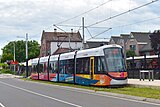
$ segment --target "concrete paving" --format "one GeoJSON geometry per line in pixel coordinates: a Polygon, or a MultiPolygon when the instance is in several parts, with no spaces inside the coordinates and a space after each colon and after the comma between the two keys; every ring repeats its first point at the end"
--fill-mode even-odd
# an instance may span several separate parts
{"type": "Polygon", "coordinates": [[[160,89],[160,80],[149,81],[148,79],[143,80],[145,81],[141,80],[141,81],[138,79],[128,79],[128,84],[131,85],[145,86],[152,87],[159,87],[160,89]]]}
{"type": "Polygon", "coordinates": [[[9,74],[0,74],[0,78],[22,78],[22,76],[15,75],[9,74]]]}

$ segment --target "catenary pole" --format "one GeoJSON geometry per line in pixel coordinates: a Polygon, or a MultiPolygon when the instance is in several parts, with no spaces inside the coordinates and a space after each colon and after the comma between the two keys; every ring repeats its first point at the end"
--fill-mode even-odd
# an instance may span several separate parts
{"type": "Polygon", "coordinates": [[[16,61],[15,54],[15,40],[14,42],[14,73],[16,71],[16,67],[15,62],[16,61]]]}
{"type": "Polygon", "coordinates": [[[26,33],[26,79],[28,76],[28,33],[26,33]]]}
{"type": "Polygon", "coordinates": [[[82,49],[84,49],[84,17],[82,17],[82,35],[83,37],[82,40],[83,38],[82,43],[82,49]]]}

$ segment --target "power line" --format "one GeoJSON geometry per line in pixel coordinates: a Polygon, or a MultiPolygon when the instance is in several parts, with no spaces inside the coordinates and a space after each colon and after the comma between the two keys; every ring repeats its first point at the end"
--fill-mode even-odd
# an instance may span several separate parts
{"type": "MultiPolygon", "coordinates": [[[[82,16],[82,15],[90,12],[108,3],[113,0],[109,0],[105,2],[87,11],[73,17],[60,22],[56,24],[54,24],[54,26],[57,25],[59,26],[57,26],[55,27],[62,26],[64,25],[59,25],[60,24],[68,21],[76,18],[82,16]]],[[[37,36],[42,33],[38,33],[32,36],[33,37],[37,36]]],[[[83,26],[71,26],[74,27],[80,27],[81,28],[83,26]]],[[[46,30],[52,27],[52,26],[49,26],[49,27],[44,30],[46,30]]],[[[67,26],[66,24],[65,26],[67,26]]],[[[63,31],[63,30],[62,29],[62,31],[63,31]]]]}
{"type": "Polygon", "coordinates": [[[141,21],[136,22],[131,24],[129,24],[118,26],[113,27],[106,30],[88,39],[89,40],[96,37],[97,36],[101,35],[102,34],[111,29],[119,27],[123,27],[136,24],[139,23],[141,23],[153,20],[158,19],[160,18],[160,16],[158,17],[152,18],[141,21]]]}
{"type": "Polygon", "coordinates": [[[110,2],[111,1],[113,0],[109,0],[105,2],[87,11],[73,17],[60,22],[55,25],[57,25],[71,20],[81,16],[94,10],[110,2]]]}
{"type": "MultiPolygon", "coordinates": [[[[67,32],[59,27],[55,25],[54,24],[55,27],[63,31],[66,35],[63,39],[64,41],[67,37],[70,38],[67,36],[67,32]]],[[[60,44],[59,42],[59,38],[58,40],[58,45],[57,43],[58,48],[62,45],[63,41],[62,40],[60,44]]]]}
{"type": "Polygon", "coordinates": [[[86,26],[87,33],[88,32],[91,37],[92,38],[93,38],[90,32],[86,26]]]}
{"type": "MultiPolygon", "coordinates": [[[[88,40],[96,37],[97,36],[101,35],[102,34],[111,29],[115,28],[128,26],[136,24],[145,22],[158,19],[160,18],[160,16],[158,17],[152,18],[141,21],[136,22],[134,23],[122,25],[118,26],[114,26],[98,34],[94,36],[93,37],[89,30],[87,26],[86,28],[86,25],[85,27],[87,31],[91,37],[91,38],[88,39],[88,40]]],[[[74,27],[80,27],[79,29],[79,31],[82,26],[66,25],[58,25],[61,26],[74,27]]],[[[90,28],[109,28],[107,27],[88,27],[90,28]]]]}
{"type": "Polygon", "coordinates": [[[149,21],[155,20],[160,18],[160,16],[158,17],[152,18],[141,21],[140,21],[133,23],[123,25],[117,26],[112,27],[112,28],[123,27],[132,25],[141,23],[149,21]]]}
{"type": "Polygon", "coordinates": [[[129,10],[121,13],[113,16],[105,19],[92,24],[88,26],[88,27],[101,23],[106,21],[117,17],[125,14],[138,9],[144,7],[158,1],[160,0],[154,0],[150,2],[142,5],[129,10]]]}
{"type": "Polygon", "coordinates": [[[66,31],[55,25],[52,25],[64,32],[67,33],[66,31]]]}
{"type": "MultiPolygon", "coordinates": [[[[81,27],[83,26],[73,25],[58,25],[58,26],[71,27],[81,27]]],[[[84,26],[85,28],[89,27],[87,28],[94,28],[105,29],[110,27],[104,27],[100,26],[96,27],[92,27],[84,26]]]]}
{"type": "MultiPolygon", "coordinates": [[[[37,34],[32,35],[31,38],[33,37],[37,37],[40,36],[38,35],[42,33],[37,33],[37,34]]],[[[48,27],[44,30],[47,30],[51,28],[52,27],[54,27],[52,25],[48,27]]]]}
{"type": "Polygon", "coordinates": [[[86,39],[89,40],[98,36],[112,29],[113,28],[109,28],[100,33],[96,35],[91,37],[92,38],[86,39]]]}
{"type": "MultiPolygon", "coordinates": [[[[121,13],[116,15],[103,20],[99,21],[88,26],[84,26],[86,27],[95,28],[107,28],[105,27],[90,27],[92,26],[103,22],[109,20],[113,18],[115,18],[122,15],[127,13],[138,9],[153,3],[158,1],[160,0],[154,0],[150,2],[140,6],[127,11],[121,13]]],[[[101,4],[100,5],[93,8],[89,10],[78,15],[68,19],[60,22],[58,23],[57,24],[57,25],[68,21],[81,16],[82,15],[90,12],[108,3],[113,0],[109,0],[101,4]]],[[[58,25],[61,26],[66,26],[70,27],[68,26],[73,27],[82,27],[80,26],[65,25],[58,25]]],[[[50,28],[51,27],[53,26],[50,26],[46,29],[44,30],[46,30],[50,28]]],[[[34,37],[39,34],[41,33],[39,33],[37,34],[32,36],[32,37],[35,36],[34,37]]]]}
{"type": "Polygon", "coordinates": [[[82,27],[81,25],[77,31],[77,32],[82,29],[80,28],[82,27]]]}

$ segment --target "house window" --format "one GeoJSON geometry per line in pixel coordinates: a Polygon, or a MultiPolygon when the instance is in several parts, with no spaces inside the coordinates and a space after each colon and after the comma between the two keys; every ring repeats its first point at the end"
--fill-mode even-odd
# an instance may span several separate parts
{"type": "Polygon", "coordinates": [[[135,51],[136,49],[136,45],[130,45],[130,50],[131,50],[135,51]]]}

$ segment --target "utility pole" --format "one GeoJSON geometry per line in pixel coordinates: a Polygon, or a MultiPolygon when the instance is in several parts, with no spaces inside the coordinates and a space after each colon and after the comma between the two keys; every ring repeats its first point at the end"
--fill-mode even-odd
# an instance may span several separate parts
{"type": "Polygon", "coordinates": [[[82,34],[83,38],[82,43],[82,49],[84,49],[84,17],[82,17],[82,34]]]}
{"type": "Polygon", "coordinates": [[[69,32],[69,39],[68,37],[69,41],[69,52],[71,52],[71,48],[70,41],[70,36],[71,36],[69,32]]]}
{"type": "Polygon", "coordinates": [[[15,54],[15,40],[14,42],[14,73],[16,71],[16,67],[15,62],[16,61],[15,54]]]}
{"type": "Polygon", "coordinates": [[[26,79],[28,76],[28,33],[26,33],[26,79]]]}

